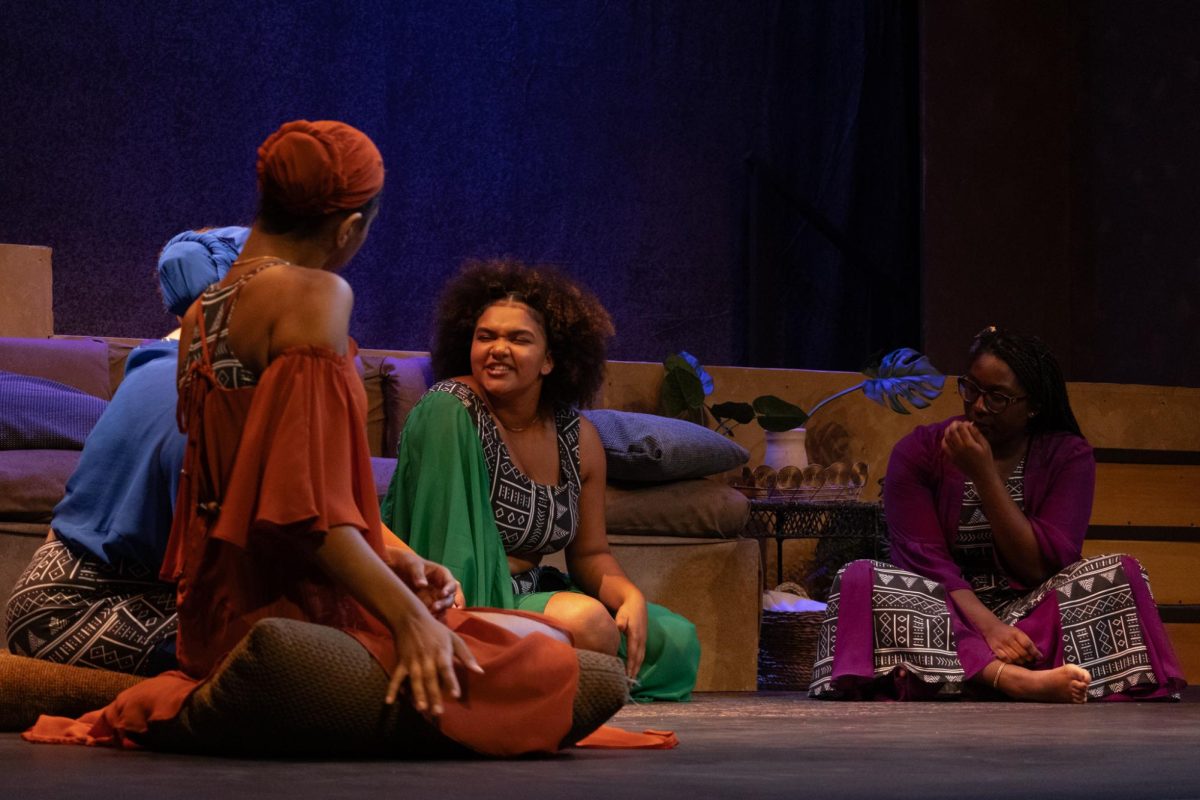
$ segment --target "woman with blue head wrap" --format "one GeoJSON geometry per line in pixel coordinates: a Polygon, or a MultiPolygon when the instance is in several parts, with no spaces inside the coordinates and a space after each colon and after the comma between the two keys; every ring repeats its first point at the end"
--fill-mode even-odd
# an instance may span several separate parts
{"type": "Polygon", "coordinates": [[[165,306],[173,315],[180,317],[205,288],[223,278],[240,253],[249,234],[249,228],[235,226],[182,232],[168,240],[161,253],[158,262],[159,284],[165,306]]]}
{"type": "MultiPolygon", "coordinates": [[[[15,653],[62,663],[150,675],[175,667],[175,586],[157,580],[171,523],[186,438],[179,432],[175,416],[177,343],[170,338],[138,346],[126,359],[126,376],[87,440],[76,469],[68,481],[65,496],[55,509],[51,532],[15,588],[7,610],[7,646],[15,653]]],[[[158,275],[165,308],[178,318],[204,290],[224,276],[240,252],[249,231],[242,226],[181,232],[166,243],[158,260],[158,275]]]]}

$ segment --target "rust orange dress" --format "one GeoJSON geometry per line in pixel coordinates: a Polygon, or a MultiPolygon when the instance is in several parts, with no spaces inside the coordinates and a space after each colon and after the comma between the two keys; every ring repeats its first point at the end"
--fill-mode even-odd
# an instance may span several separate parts
{"type": "MultiPolygon", "coordinates": [[[[133,745],[151,721],[173,718],[189,696],[258,620],[282,617],[337,627],[356,638],[389,673],[396,663],[391,632],[320,568],[312,555],[326,532],[337,525],[357,528],[377,554],[385,551],[365,429],[366,396],[351,353],[343,357],[323,347],[298,347],[283,352],[258,377],[241,365],[225,344],[229,315],[249,274],[229,286],[208,290],[189,313],[195,323],[202,317],[207,335],[196,337],[181,383],[179,417],[188,439],[174,522],[161,576],[178,584],[180,670],[149,679],[124,692],[112,704],[77,721],[43,716],[25,736],[29,740],[133,745]]],[[[458,669],[464,700],[447,699],[437,727],[450,738],[478,752],[495,756],[554,751],[570,728],[579,666],[572,647],[537,634],[520,638],[467,612],[451,609],[444,622],[464,639],[485,671],[482,676],[458,669]]]]}

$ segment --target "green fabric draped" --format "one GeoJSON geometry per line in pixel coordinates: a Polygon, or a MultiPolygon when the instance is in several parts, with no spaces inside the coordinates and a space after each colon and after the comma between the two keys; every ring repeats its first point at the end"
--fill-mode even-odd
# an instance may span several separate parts
{"type": "Polygon", "coordinates": [[[507,561],[490,502],[490,479],[479,438],[468,410],[450,393],[436,392],[425,395],[407,417],[399,449],[397,466],[381,509],[383,522],[422,557],[445,565],[459,581],[469,606],[511,609],[515,607],[507,561]]]}

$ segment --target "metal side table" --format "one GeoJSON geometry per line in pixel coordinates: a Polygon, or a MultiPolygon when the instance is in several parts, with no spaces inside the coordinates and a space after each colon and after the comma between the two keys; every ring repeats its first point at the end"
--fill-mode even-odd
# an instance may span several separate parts
{"type": "MultiPolygon", "coordinates": [[[[818,551],[826,544],[844,543],[844,547],[825,548],[836,558],[838,549],[844,552],[858,551],[857,557],[887,558],[886,530],[881,503],[853,501],[817,501],[779,496],[750,499],[750,515],[744,535],[762,541],[765,568],[765,550],[767,538],[776,541],[777,585],[783,582],[783,543],[789,539],[818,539],[818,551]]],[[[829,578],[842,564],[828,564],[832,569],[829,578]]]]}

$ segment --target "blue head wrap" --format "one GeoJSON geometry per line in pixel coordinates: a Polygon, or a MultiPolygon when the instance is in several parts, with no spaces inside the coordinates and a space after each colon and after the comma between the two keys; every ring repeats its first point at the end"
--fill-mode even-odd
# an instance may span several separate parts
{"type": "Polygon", "coordinates": [[[236,226],[207,230],[203,232],[185,231],[170,239],[163,248],[158,261],[160,287],[166,307],[173,315],[182,316],[187,309],[208,286],[222,279],[238,256],[249,234],[249,228],[236,226]]]}

